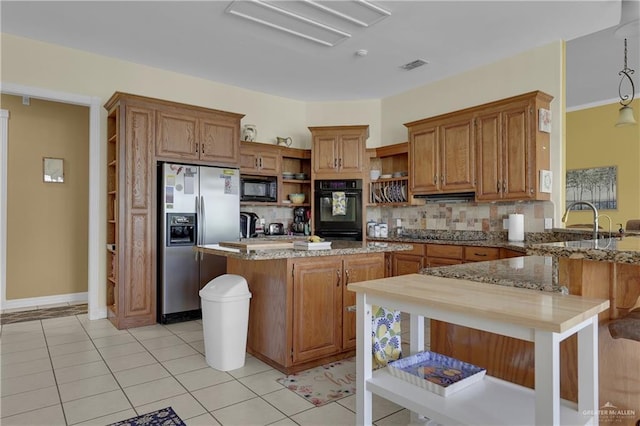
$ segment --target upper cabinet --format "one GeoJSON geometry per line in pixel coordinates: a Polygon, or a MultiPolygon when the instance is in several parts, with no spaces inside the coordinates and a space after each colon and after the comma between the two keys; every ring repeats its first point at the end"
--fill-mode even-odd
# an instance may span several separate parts
{"type": "Polygon", "coordinates": [[[473,114],[452,114],[405,124],[408,128],[409,136],[410,180],[411,192],[415,194],[428,194],[467,192],[475,190],[475,171],[473,114]]]}
{"type": "Polygon", "coordinates": [[[239,162],[240,149],[239,134],[240,121],[242,115],[190,106],[170,106],[158,105],[156,130],[156,156],[168,160],[187,161],[206,164],[237,166],[239,162]]]}
{"type": "Polygon", "coordinates": [[[416,195],[427,195],[447,193],[475,192],[477,201],[517,200],[550,200],[550,194],[539,192],[539,172],[550,168],[549,134],[538,130],[538,115],[541,108],[548,109],[552,99],[550,95],[537,91],[467,109],[405,124],[408,128],[409,144],[409,171],[411,192],[416,195]]]}
{"type": "Polygon", "coordinates": [[[279,147],[275,145],[270,145],[262,143],[248,142],[242,141],[240,147],[240,170],[242,174],[262,175],[275,176],[279,175],[281,171],[281,151],[279,147]]]}
{"type": "Polygon", "coordinates": [[[552,96],[539,92],[533,92],[499,102],[479,112],[476,118],[476,133],[475,138],[477,162],[477,180],[476,197],[477,201],[518,200],[550,200],[550,194],[539,192],[539,170],[550,170],[550,134],[538,130],[538,122],[537,117],[541,108],[548,109],[552,96]]]}
{"type": "Polygon", "coordinates": [[[362,178],[364,167],[365,147],[368,136],[368,126],[342,126],[320,127],[308,127],[312,134],[312,149],[313,171],[314,177],[323,178],[339,177],[344,178],[362,178]]]}

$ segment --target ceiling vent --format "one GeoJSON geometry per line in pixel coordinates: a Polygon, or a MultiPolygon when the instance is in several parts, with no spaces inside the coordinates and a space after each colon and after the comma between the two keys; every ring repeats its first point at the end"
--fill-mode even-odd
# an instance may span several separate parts
{"type": "Polygon", "coordinates": [[[409,71],[419,67],[427,64],[429,62],[419,59],[413,61],[403,65],[400,67],[404,70],[409,71]]]}

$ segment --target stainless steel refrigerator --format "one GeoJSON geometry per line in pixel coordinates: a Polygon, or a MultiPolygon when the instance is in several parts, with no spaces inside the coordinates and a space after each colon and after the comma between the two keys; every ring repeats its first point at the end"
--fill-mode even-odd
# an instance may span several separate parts
{"type": "Polygon", "coordinates": [[[193,249],[194,245],[215,244],[221,241],[237,241],[240,235],[239,222],[239,169],[168,163],[158,163],[158,236],[158,321],[162,323],[176,322],[196,318],[201,316],[199,290],[212,279],[226,273],[226,257],[198,254],[193,249]]]}

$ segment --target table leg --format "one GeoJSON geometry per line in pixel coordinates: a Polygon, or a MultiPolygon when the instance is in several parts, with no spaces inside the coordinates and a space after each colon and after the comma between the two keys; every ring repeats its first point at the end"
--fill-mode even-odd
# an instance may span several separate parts
{"type": "MultiPolygon", "coordinates": [[[[410,314],[410,349],[411,355],[421,351],[425,351],[424,332],[424,317],[419,315],[414,314],[410,314]]],[[[404,354],[405,356],[409,354],[404,354]]]]}
{"type": "Polygon", "coordinates": [[[560,425],[560,376],[559,335],[555,333],[537,330],[535,336],[535,423],[541,425],[560,425]]]}
{"type": "Polygon", "coordinates": [[[590,325],[578,331],[578,410],[582,413],[594,413],[594,425],[598,425],[598,418],[597,414],[599,405],[598,388],[599,387],[598,378],[598,316],[594,316],[590,325]]]}
{"type": "Polygon", "coordinates": [[[357,317],[356,324],[356,334],[357,338],[356,349],[356,425],[372,425],[372,393],[366,390],[366,383],[372,376],[372,307],[366,300],[366,294],[359,292],[356,296],[357,317]]]}

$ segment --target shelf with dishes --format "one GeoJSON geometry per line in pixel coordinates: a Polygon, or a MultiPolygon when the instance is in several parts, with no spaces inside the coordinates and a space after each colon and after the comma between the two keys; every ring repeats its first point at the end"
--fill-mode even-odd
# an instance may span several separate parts
{"type": "Polygon", "coordinates": [[[380,178],[370,182],[370,198],[369,202],[372,204],[406,204],[410,202],[410,196],[408,192],[409,186],[407,177],[401,177],[397,178],[380,178]]]}

